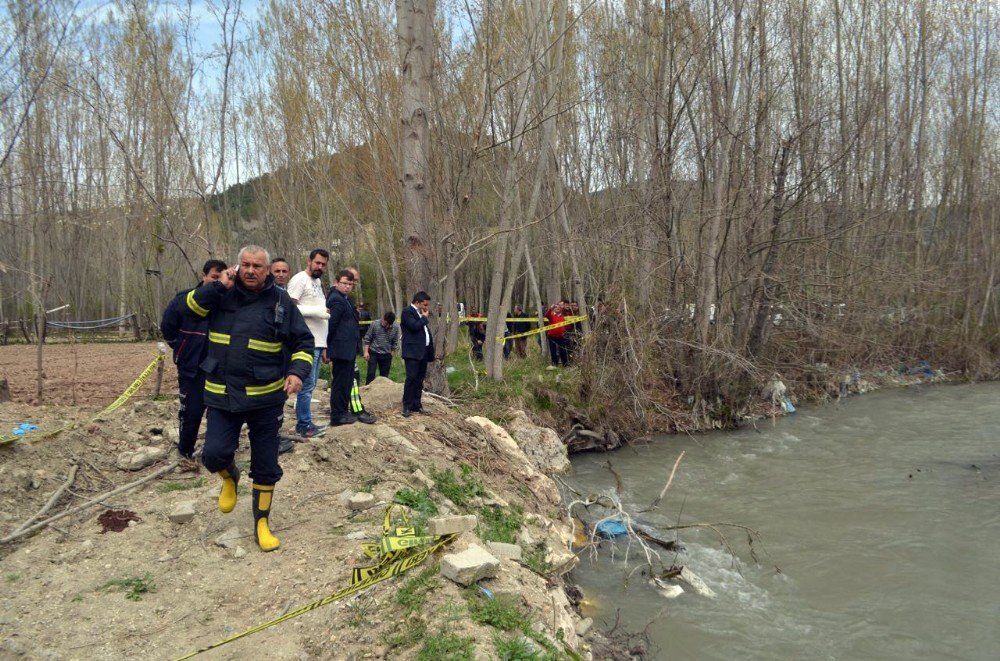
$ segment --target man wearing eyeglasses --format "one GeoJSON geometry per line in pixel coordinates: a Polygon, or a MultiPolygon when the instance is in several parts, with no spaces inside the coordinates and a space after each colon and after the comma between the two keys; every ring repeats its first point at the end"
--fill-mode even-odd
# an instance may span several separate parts
{"type": "Polygon", "coordinates": [[[330,390],[331,426],[353,424],[359,420],[350,410],[350,394],[354,379],[355,363],[357,352],[357,339],[359,330],[358,315],[348,296],[354,287],[354,276],[350,270],[345,269],[338,272],[335,278],[334,285],[327,298],[326,303],[329,313],[327,343],[327,357],[331,365],[332,382],[330,390]]]}

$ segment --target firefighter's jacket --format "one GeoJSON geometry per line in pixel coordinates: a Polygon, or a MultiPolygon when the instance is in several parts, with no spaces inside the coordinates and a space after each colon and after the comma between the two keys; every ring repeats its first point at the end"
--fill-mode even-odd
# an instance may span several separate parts
{"type": "Polygon", "coordinates": [[[184,308],[185,314],[209,320],[207,357],[200,363],[206,378],[204,400],[206,406],[233,412],[246,411],[284,403],[287,398],[284,389],[286,375],[295,375],[305,382],[312,369],[314,340],[300,313],[285,291],[273,285],[273,277],[268,275],[262,290],[249,292],[238,279],[229,290],[220,282],[207,283],[187,293],[184,308]]]}

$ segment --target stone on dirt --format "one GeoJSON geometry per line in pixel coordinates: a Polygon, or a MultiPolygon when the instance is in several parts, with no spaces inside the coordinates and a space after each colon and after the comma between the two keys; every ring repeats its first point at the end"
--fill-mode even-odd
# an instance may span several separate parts
{"type": "Polygon", "coordinates": [[[474,515],[465,515],[463,516],[458,516],[438,517],[432,518],[427,522],[428,530],[431,535],[439,536],[470,531],[474,529],[478,524],[478,518],[474,515]]]}
{"type": "Polygon", "coordinates": [[[235,527],[231,527],[217,537],[214,542],[217,545],[227,549],[235,549],[239,546],[238,542],[242,538],[242,534],[239,529],[235,527]]]}
{"type": "Polygon", "coordinates": [[[536,425],[530,420],[524,411],[515,410],[513,418],[507,425],[508,430],[521,449],[537,470],[550,475],[566,473],[570,470],[570,464],[566,447],[554,430],[536,425]]]}
{"type": "Polygon", "coordinates": [[[463,586],[467,586],[483,578],[496,577],[500,568],[500,561],[480,546],[474,544],[461,553],[445,555],[441,560],[440,569],[441,575],[463,586]]]}
{"type": "Polygon", "coordinates": [[[136,471],[149,466],[167,456],[167,450],[162,448],[147,446],[143,446],[134,451],[128,451],[120,453],[117,458],[116,465],[120,470],[136,471]]]}
{"type": "Polygon", "coordinates": [[[375,504],[375,498],[373,494],[365,492],[359,492],[350,497],[348,504],[349,508],[354,511],[360,511],[365,510],[371,507],[375,504]]]}
{"type": "Polygon", "coordinates": [[[244,547],[237,545],[233,552],[233,558],[240,559],[246,556],[248,552],[244,547]]]}
{"type": "Polygon", "coordinates": [[[181,524],[190,522],[194,517],[196,513],[195,506],[195,501],[184,501],[177,504],[173,509],[168,516],[169,520],[174,523],[181,524]]]}
{"type": "Polygon", "coordinates": [[[519,545],[499,542],[488,541],[486,544],[488,551],[501,560],[506,559],[518,561],[522,559],[522,549],[519,545]]]}
{"type": "Polygon", "coordinates": [[[429,489],[433,488],[435,484],[433,480],[423,473],[420,469],[416,469],[413,473],[411,483],[417,486],[429,489]]]}

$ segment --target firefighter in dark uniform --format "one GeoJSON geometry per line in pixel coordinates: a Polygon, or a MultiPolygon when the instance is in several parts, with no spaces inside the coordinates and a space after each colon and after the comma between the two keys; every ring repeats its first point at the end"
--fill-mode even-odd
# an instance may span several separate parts
{"type": "Polygon", "coordinates": [[[194,289],[186,296],[186,314],[209,319],[208,354],[200,366],[205,374],[205,403],[208,409],[205,444],[202,453],[202,463],[209,471],[218,473],[222,480],[218,508],[225,514],[235,508],[240,474],[234,460],[242,425],[247,423],[251,448],[250,475],[253,481],[253,510],[256,540],[263,551],[272,551],[281,543],[270,531],[268,521],[274,487],[283,474],[278,462],[279,435],[287,396],[296,394],[311,371],[313,358],[313,337],[299,311],[284,291],[275,286],[269,271],[269,255],[260,246],[246,246],[240,250],[237,269],[224,270],[221,280],[194,289]]]}
{"type": "MultiPolygon", "coordinates": [[[[199,466],[193,458],[197,436],[205,410],[204,401],[204,373],[199,367],[207,352],[208,320],[183,314],[187,295],[191,290],[187,289],[178,293],[166,307],[161,322],[160,329],[164,339],[173,350],[173,359],[177,369],[180,400],[179,415],[179,437],[177,446],[182,470],[197,472],[199,466]]],[[[202,285],[219,280],[227,265],[218,259],[209,259],[203,266],[202,285]]]]}

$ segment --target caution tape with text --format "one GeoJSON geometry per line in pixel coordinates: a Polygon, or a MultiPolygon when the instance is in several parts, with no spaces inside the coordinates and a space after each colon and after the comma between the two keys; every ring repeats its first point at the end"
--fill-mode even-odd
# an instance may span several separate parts
{"type": "Polygon", "coordinates": [[[300,607],[279,617],[177,658],[175,661],[182,661],[284,622],[364,590],[381,582],[401,574],[421,564],[430,556],[456,538],[457,534],[438,536],[417,536],[406,515],[405,510],[400,510],[404,525],[392,529],[392,512],[396,505],[391,505],[385,510],[382,537],[379,543],[365,543],[361,545],[363,554],[377,561],[375,565],[352,569],[351,584],[346,588],[300,607]]]}
{"type": "MultiPolygon", "coordinates": [[[[104,415],[118,409],[134,395],[145,383],[154,372],[159,362],[165,359],[163,354],[158,354],[151,362],[117,399],[85,422],[92,422],[104,415]]],[[[61,427],[47,431],[22,435],[0,436],[0,445],[4,445],[14,441],[29,438],[37,439],[48,438],[78,426],[81,422],[71,422],[61,427]]]]}
{"type": "Polygon", "coordinates": [[[563,321],[540,327],[540,328],[521,333],[503,336],[499,336],[496,338],[498,342],[502,343],[508,340],[535,335],[553,329],[575,324],[587,318],[585,315],[578,316],[566,317],[563,321]]]}

